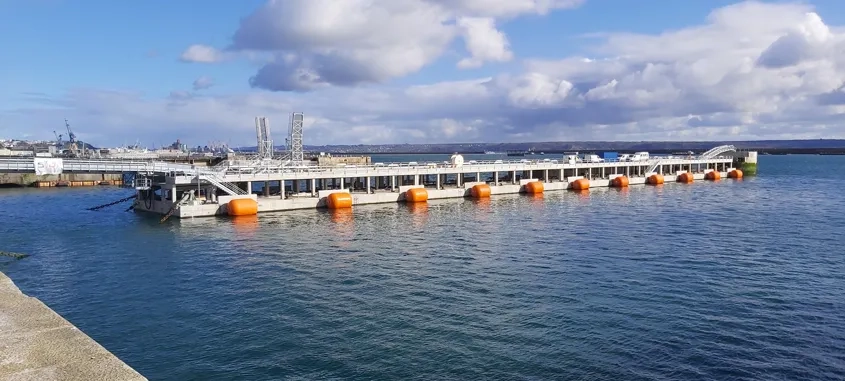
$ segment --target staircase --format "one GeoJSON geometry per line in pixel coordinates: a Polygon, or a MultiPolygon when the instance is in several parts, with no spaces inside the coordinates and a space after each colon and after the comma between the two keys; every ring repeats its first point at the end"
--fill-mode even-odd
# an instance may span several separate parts
{"type": "Polygon", "coordinates": [[[650,166],[646,172],[647,173],[654,173],[658,169],[662,162],[661,160],[657,160],[655,163],[650,166]]]}
{"type": "Polygon", "coordinates": [[[199,177],[200,180],[204,180],[214,185],[228,194],[236,196],[241,195],[246,195],[249,193],[232,183],[225,181],[212,172],[200,172],[199,177]]]}

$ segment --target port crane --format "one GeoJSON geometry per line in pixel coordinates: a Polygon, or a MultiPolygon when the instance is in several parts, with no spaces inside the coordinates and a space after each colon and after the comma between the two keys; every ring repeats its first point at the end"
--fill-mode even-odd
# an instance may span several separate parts
{"type": "Polygon", "coordinates": [[[69,148],[71,152],[71,155],[74,157],[78,156],[78,149],[76,136],[71,129],[69,122],[66,118],[65,120],[65,124],[67,131],[69,143],[69,148]]]}
{"type": "Polygon", "coordinates": [[[63,140],[62,142],[63,134],[58,134],[54,129],[54,134],[56,141],[55,146],[56,144],[57,149],[61,150],[63,146],[63,140]]]}

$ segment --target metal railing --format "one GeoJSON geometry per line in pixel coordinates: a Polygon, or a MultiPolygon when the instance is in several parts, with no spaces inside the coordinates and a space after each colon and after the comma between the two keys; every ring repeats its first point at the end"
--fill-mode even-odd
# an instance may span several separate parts
{"type": "Polygon", "coordinates": [[[636,161],[607,160],[587,162],[582,161],[571,164],[567,161],[550,159],[542,160],[475,160],[463,163],[460,167],[447,162],[424,162],[378,163],[366,165],[298,166],[262,167],[255,167],[244,164],[240,166],[229,166],[220,172],[221,176],[248,176],[260,174],[310,173],[333,172],[357,173],[362,172],[370,173],[389,172],[403,169],[423,171],[441,169],[470,172],[474,170],[485,171],[504,171],[535,167],[539,169],[554,167],[556,168],[565,165],[569,168],[585,168],[601,166],[607,166],[615,164],[630,166],[637,165],[654,167],[656,163],[666,160],[676,160],[680,162],[694,162],[699,159],[657,157],[648,160],[636,161]]]}
{"type": "Polygon", "coordinates": [[[151,187],[152,183],[150,179],[145,177],[141,178],[136,178],[133,185],[136,190],[149,190],[151,187]]]}
{"type": "Polygon", "coordinates": [[[727,152],[732,152],[737,150],[736,146],[730,145],[721,145],[723,146],[718,146],[711,149],[699,155],[699,158],[704,159],[708,159],[717,157],[727,152]]]}
{"type": "Polygon", "coordinates": [[[207,172],[199,175],[199,180],[204,180],[212,184],[230,195],[245,195],[249,193],[236,185],[221,179],[214,174],[207,172]]]}
{"type": "MultiPolygon", "coordinates": [[[[231,184],[226,184],[224,177],[264,174],[307,173],[322,173],[320,172],[359,174],[391,172],[401,169],[408,171],[421,172],[437,169],[470,172],[511,171],[523,168],[550,169],[564,165],[568,168],[582,168],[607,166],[616,164],[628,166],[637,165],[648,165],[652,171],[663,162],[693,163],[702,160],[713,160],[719,155],[736,148],[732,146],[722,146],[709,150],[697,158],[662,156],[654,157],[644,161],[622,161],[615,159],[571,163],[565,159],[469,160],[458,167],[447,161],[377,163],[364,165],[333,165],[329,166],[307,165],[293,165],[277,160],[260,162],[253,160],[241,160],[225,161],[213,167],[206,167],[157,161],[130,160],[126,161],[105,159],[99,160],[63,159],[63,171],[74,172],[120,173],[131,172],[152,174],[159,173],[176,176],[180,174],[193,177],[204,176],[206,181],[219,183],[232,192],[238,192],[239,188],[231,184]]],[[[24,158],[4,159],[0,158],[0,171],[15,172],[35,172],[34,158],[24,158]]]]}

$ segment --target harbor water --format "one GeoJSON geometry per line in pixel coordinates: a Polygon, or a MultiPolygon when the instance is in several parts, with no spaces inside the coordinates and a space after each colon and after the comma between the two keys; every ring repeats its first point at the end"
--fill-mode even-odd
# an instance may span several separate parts
{"type": "MultiPolygon", "coordinates": [[[[792,156],[760,156],[759,177],[711,182],[592,189],[588,193],[558,192],[538,196],[508,195],[485,200],[444,200],[421,205],[387,204],[356,207],[351,211],[300,210],[235,220],[229,218],[175,219],[159,225],[158,217],[123,211],[127,204],[92,213],[83,209],[127,196],[133,191],[111,187],[93,188],[0,190],[0,250],[32,254],[23,260],[0,259],[0,267],[27,295],[34,295],[150,380],[472,379],[561,380],[838,380],[845,378],[845,216],[845,156],[792,156]]],[[[396,157],[381,161],[410,161],[414,157],[396,157]]]]}

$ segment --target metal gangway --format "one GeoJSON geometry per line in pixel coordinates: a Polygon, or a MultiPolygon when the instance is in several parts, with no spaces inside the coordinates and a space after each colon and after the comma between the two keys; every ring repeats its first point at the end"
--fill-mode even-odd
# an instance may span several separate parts
{"type": "MultiPolygon", "coordinates": [[[[46,158],[47,159],[60,160],[61,173],[109,173],[113,174],[136,173],[145,176],[152,176],[156,174],[163,174],[192,176],[196,179],[206,181],[216,186],[231,195],[244,195],[248,192],[231,183],[224,181],[220,176],[225,174],[226,168],[212,168],[200,167],[188,164],[181,164],[150,160],[114,160],[104,159],[96,160],[84,159],[46,158]]],[[[39,158],[28,157],[26,158],[0,158],[0,172],[23,173],[37,173],[37,162],[39,158]]]]}
{"type": "Polygon", "coordinates": [[[736,147],[732,145],[721,145],[723,146],[718,146],[711,149],[703,153],[698,157],[701,159],[709,159],[717,157],[725,153],[729,152],[733,152],[738,151],[736,147]]]}

